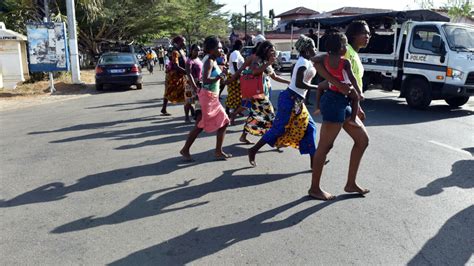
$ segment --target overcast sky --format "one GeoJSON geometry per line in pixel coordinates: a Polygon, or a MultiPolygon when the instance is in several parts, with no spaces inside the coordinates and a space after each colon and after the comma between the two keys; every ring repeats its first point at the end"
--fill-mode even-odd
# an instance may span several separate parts
{"type": "MultiPolygon", "coordinates": [[[[319,1],[311,0],[263,0],[263,11],[265,16],[268,16],[268,12],[270,9],[274,9],[276,15],[283,13],[294,8],[302,6],[308,8],[321,12],[325,11],[329,11],[343,7],[359,7],[378,8],[400,10],[417,9],[421,7],[417,4],[418,0],[357,0],[359,1],[351,0],[323,0],[319,1]]],[[[247,5],[247,12],[255,12],[260,10],[260,0],[215,0],[221,4],[226,4],[226,6],[222,9],[231,13],[244,13],[244,5],[247,5]]],[[[448,0],[433,0],[435,7],[441,6],[448,0]]]]}

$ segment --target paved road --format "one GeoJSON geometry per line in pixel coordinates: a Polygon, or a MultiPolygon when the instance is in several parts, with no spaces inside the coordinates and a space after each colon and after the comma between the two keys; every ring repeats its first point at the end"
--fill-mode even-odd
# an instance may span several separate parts
{"type": "MultiPolygon", "coordinates": [[[[225,150],[235,156],[229,161],[213,161],[214,135],[202,135],[191,149],[197,162],[186,164],[181,161],[178,153],[191,126],[183,123],[182,106],[173,106],[169,109],[173,117],[158,116],[163,92],[163,75],[145,76],[146,84],[143,90],[114,90],[92,96],[0,113],[1,182],[0,195],[1,231],[0,256],[3,265],[27,264],[32,265],[106,264],[121,265],[144,264],[166,265],[190,263],[201,265],[252,264],[398,265],[403,264],[474,264],[474,198],[473,193],[474,181],[474,100],[461,109],[449,109],[443,102],[435,103],[426,111],[411,110],[393,93],[369,91],[363,104],[368,116],[367,125],[371,142],[360,169],[359,182],[373,191],[364,198],[345,195],[343,189],[351,144],[350,138],[344,133],[339,136],[329,157],[331,161],[324,170],[322,183],[325,189],[338,195],[337,200],[328,202],[310,200],[305,196],[310,182],[309,161],[294,149],[285,149],[281,154],[266,146],[258,156],[258,168],[249,168],[245,147],[237,143],[243,124],[230,127],[225,140],[225,150]]],[[[282,85],[275,84],[274,103],[282,85]]]]}

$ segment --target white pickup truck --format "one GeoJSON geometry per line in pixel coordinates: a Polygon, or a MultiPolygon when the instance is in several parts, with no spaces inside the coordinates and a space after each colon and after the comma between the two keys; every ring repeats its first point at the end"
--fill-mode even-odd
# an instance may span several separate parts
{"type": "MultiPolygon", "coordinates": [[[[406,99],[409,106],[418,109],[424,109],[428,107],[432,100],[445,100],[450,106],[458,107],[466,103],[474,93],[474,27],[469,25],[449,23],[449,18],[428,10],[417,10],[413,11],[394,12],[314,19],[297,20],[292,23],[298,26],[323,28],[338,27],[342,28],[354,20],[366,20],[371,28],[372,37],[368,47],[358,52],[364,67],[364,90],[372,84],[387,90],[400,90],[400,96],[406,99]]],[[[318,49],[322,48],[318,40],[318,49]]]]}

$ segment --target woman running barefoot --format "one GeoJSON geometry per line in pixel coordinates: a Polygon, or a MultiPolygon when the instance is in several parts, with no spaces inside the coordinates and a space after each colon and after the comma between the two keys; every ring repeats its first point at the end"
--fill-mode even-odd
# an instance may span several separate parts
{"type": "Polygon", "coordinates": [[[316,150],[316,126],[304,103],[304,99],[307,91],[311,89],[315,90],[318,86],[312,85],[307,81],[312,79],[315,75],[316,71],[312,63],[309,59],[315,55],[315,45],[313,40],[307,37],[302,35],[296,43],[295,46],[300,54],[300,56],[294,68],[292,78],[288,88],[280,93],[278,101],[278,110],[275,119],[271,128],[253,147],[248,150],[249,161],[252,166],[256,166],[255,157],[260,148],[267,144],[279,147],[290,146],[299,149],[301,154],[309,154],[311,159],[316,150]]]}
{"type": "Polygon", "coordinates": [[[193,128],[189,134],[185,144],[180,153],[185,161],[191,161],[193,160],[190,153],[190,149],[195,140],[203,130],[209,133],[217,131],[217,139],[215,153],[215,160],[225,160],[233,156],[223,152],[222,147],[227,127],[230,121],[224,109],[219,100],[219,86],[221,79],[225,78],[225,73],[222,72],[216,62],[216,58],[222,54],[222,45],[218,38],[214,36],[208,36],[204,42],[204,51],[207,55],[203,58],[203,82],[202,89],[198,92],[198,97],[201,107],[201,115],[202,117],[198,124],[193,128]]]}
{"type": "MultiPolygon", "coordinates": [[[[355,127],[348,124],[349,118],[352,112],[348,98],[344,96],[349,93],[350,88],[347,84],[343,84],[337,79],[328,73],[324,65],[324,60],[322,56],[313,58],[318,73],[328,81],[336,86],[341,93],[328,90],[321,96],[321,112],[323,121],[320,132],[320,138],[317,151],[314,157],[313,164],[312,184],[308,192],[311,197],[322,200],[330,200],[336,197],[320,188],[320,182],[325,160],[327,155],[333,146],[335,140],[342,128],[344,129],[354,141],[350,157],[349,168],[347,180],[344,191],[358,193],[362,195],[370,191],[359,186],[356,181],[356,177],[363,154],[368,146],[369,140],[368,134],[364,125],[361,120],[365,120],[365,115],[360,107],[356,122],[361,127],[355,127]]],[[[362,88],[363,67],[357,52],[358,50],[367,46],[370,38],[370,32],[367,23],[363,21],[354,21],[348,27],[346,34],[349,43],[346,56],[349,60],[359,88],[362,88]]],[[[319,86],[328,88],[327,81],[319,86]]]]}

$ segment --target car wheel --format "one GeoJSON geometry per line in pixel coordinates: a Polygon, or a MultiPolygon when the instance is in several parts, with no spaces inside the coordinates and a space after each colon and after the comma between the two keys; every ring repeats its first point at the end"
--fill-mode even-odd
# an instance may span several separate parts
{"type": "Polygon", "coordinates": [[[141,84],[136,84],[136,88],[139,90],[143,89],[142,88],[142,84],[140,83],[141,84]]]}
{"type": "Polygon", "coordinates": [[[407,89],[406,100],[408,104],[411,108],[422,110],[427,108],[430,104],[432,99],[430,86],[428,82],[419,78],[417,78],[410,81],[407,89]]]}
{"type": "Polygon", "coordinates": [[[103,91],[103,86],[105,85],[101,84],[96,84],[96,90],[99,91],[103,91]]]}
{"type": "Polygon", "coordinates": [[[469,98],[469,96],[457,96],[459,97],[454,97],[446,98],[445,101],[450,105],[448,106],[455,107],[459,107],[463,105],[468,102],[469,98]]]}

